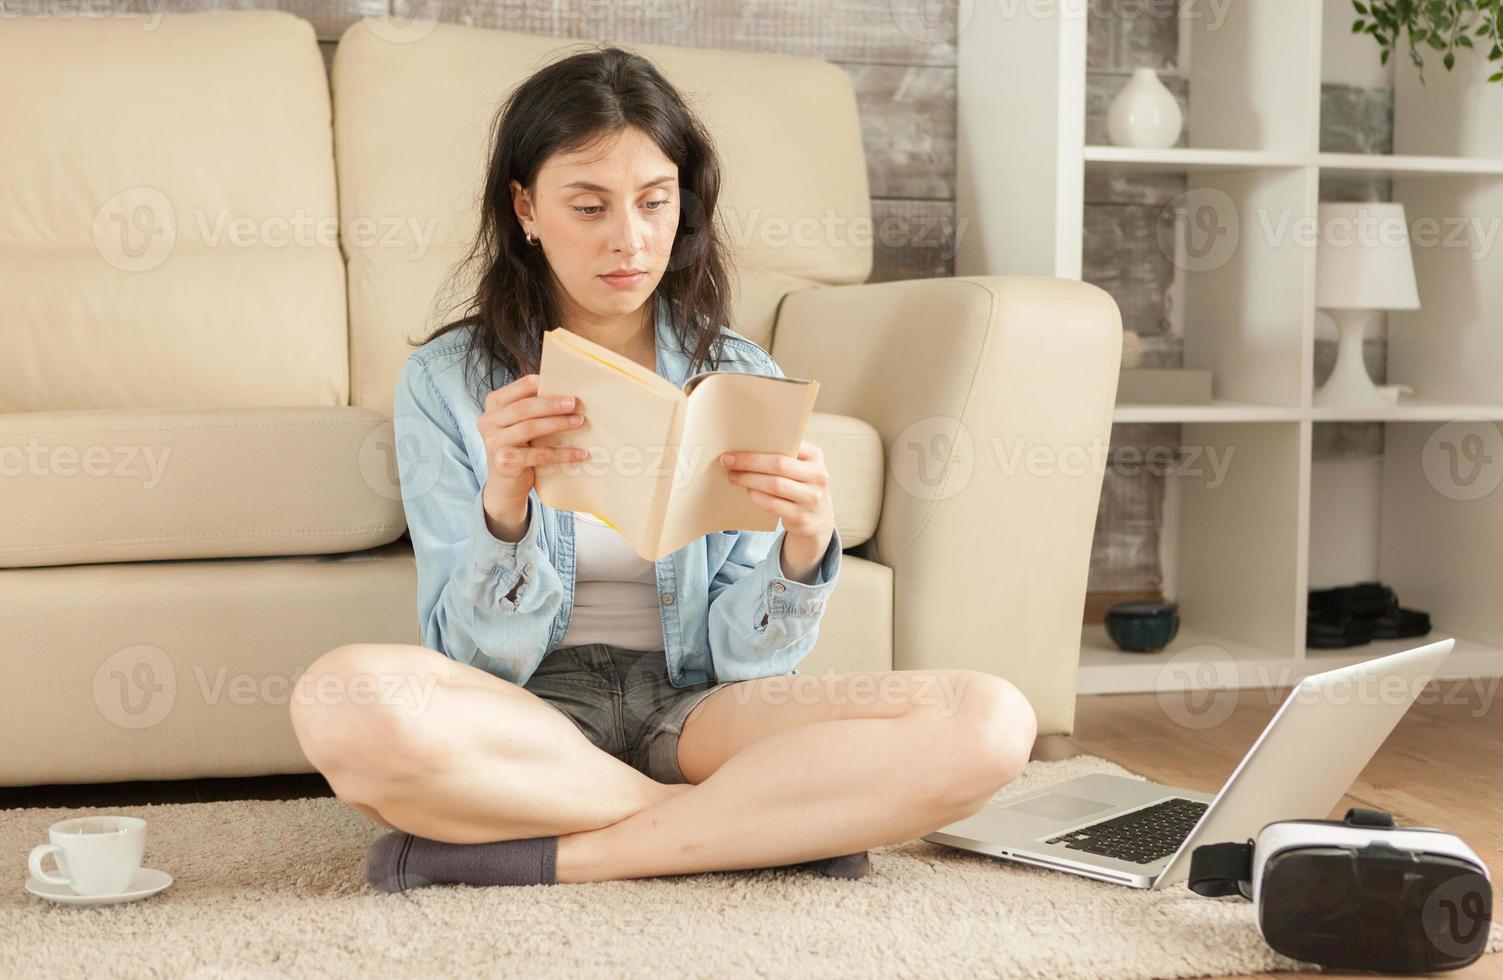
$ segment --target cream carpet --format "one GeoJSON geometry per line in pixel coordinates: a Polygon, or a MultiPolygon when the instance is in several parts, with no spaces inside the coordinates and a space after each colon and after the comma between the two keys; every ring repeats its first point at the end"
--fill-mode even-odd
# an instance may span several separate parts
{"type": "MultiPolygon", "coordinates": [[[[0,849],[10,873],[0,896],[0,977],[524,976],[597,977],[850,976],[1101,978],[1191,977],[1297,968],[1261,942],[1248,902],[1197,897],[1182,885],[1160,892],[1140,891],[1007,863],[921,841],[875,849],[869,876],[853,882],[776,869],[531,888],[437,886],[392,896],[367,890],[359,873],[365,847],[385,830],[332,798],[89,809],[27,809],[0,813],[0,849]],[[26,855],[52,822],[72,816],[106,811],[141,816],[151,821],[145,864],[174,874],[172,887],[141,902],[95,908],[58,906],[24,892],[26,855]]],[[[1103,759],[1082,757],[1056,762],[1034,762],[1003,796],[1095,771],[1133,775],[1103,759]]],[[[1494,925],[1492,949],[1503,949],[1503,927],[1494,925]]]]}

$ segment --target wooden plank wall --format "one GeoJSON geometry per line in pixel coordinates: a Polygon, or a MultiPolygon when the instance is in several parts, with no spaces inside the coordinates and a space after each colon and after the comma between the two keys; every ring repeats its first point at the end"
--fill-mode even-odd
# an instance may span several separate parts
{"type": "Polygon", "coordinates": [[[832,61],[850,74],[856,92],[867,160],[874,226],[874,264],[870,282],[953,275],[955,247],[955,211],[956,6],[937,0],[525,0],[183,0],[166,0],[165,9],[280,8],[305,18],[315,27],[327,66],[341,34],[361,17],[391,14],[578,40],[603,40],[787,53],[832,61]]]}

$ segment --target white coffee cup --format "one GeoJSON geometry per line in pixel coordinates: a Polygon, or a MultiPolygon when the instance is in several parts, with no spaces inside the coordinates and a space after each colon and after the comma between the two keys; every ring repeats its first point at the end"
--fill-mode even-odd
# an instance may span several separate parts
{"type": "Polygon", "coordinates": [[[129,816],[89,816],[68,819],[54,824],[49,828],[50,843],[38,845],[30,852],[28,866],[33,877],[43,882],[66,886],[79,896],[96,896],[118,894],[125,890],[141,866],[146,838],[146,820],[129,816]],[[43,871],[42,862],[49,853],[54,856],[60,875],[43,871]]]}

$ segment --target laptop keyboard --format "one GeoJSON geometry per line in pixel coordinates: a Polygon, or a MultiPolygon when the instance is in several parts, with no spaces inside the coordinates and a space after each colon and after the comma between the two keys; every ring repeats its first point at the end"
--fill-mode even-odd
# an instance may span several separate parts
{"type": "Polygon", "coordinates": [[[1126,813],[1048,840],[1050,844],[1062,844],[1068,848],[1145,865],[1174,853],[1206,811],[1209,804],[1182,798],[1172,798],[1148,807],[1126,813]]]}

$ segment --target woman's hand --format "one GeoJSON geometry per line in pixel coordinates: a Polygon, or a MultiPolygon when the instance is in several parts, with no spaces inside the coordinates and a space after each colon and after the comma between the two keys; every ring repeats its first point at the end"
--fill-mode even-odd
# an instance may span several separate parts
{"type": "Polygon", "coordinates": [[[531,440],[540,436],[576,428],[584,423],[583,415],[574,413],[575,399],[571,396],[538,396],[538,374],[527,374],[488,394],[476,426],[485,444],[488,466],[482,500],[491,532],[502,541],[519,541],[526,521],[528,496],[535,484],[535,465],[579,461],[589,457],[585,448],[531,446],[531,440]]]}
{"type": "Polygon", "coordinates": [[[780,558],[785,576],[796,581],[812,584],[819,564],[834,532],[833,506],[829,491],[829,476],[821,449],[806,440],[801,442],[797,458],[780,453],[742,452],[721,455],[720,461],[732,483],[746,487],[753,502],[780,517],[786,533],[780,558]]]}

